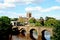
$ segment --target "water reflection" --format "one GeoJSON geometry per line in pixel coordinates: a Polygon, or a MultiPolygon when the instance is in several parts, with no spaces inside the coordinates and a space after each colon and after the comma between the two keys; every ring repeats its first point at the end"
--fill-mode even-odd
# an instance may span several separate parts
{"type": "MultiPolygon", "coordinates": [[[[50,32],[46,31],[45,30],[44,35],[46,39],[46,40],[50,40],[50,32]]],[[[35,39],[36,38],[37,40],[38,36],[38,35],[36,31],[33,31],[33,35],[35,39]]]]}
{"type": "Polygon", "coordinates": [[[33,31],[33,36],[36,40],[38,38],[38,34],[37,31],[33,31]]]}
{"type": "Polygon", "coordinates": [[[46,39],[46,40],[50,40],[50,32],[46,31],[45,31],[45,35],[44,35],[46,39]]]}
{"type": "Polygon", "coordinates": [[[16,35],[13,35],[12,38],[12,40],[27,40],[25,39],[27,38],[22,35],[18,35],[20,36],[16,35]]]}
{"type": "Polygon", "coordinates": [[[18,37],[13,35],[12,38],[12,40],[19,40],[19,38],[18,37]]]}

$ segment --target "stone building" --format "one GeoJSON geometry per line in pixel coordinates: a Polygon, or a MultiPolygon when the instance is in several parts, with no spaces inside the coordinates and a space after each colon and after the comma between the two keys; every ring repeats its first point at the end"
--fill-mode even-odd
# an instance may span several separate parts
{"type": "Polygon", "coordinates": [[[33,17],[32,16],[30,12],[29,11],[26,16],[27,16],[27,18],[33,17]]]}
{"type": "Polygon", "coordinates": [[[29,22],[28,22],[32,17],[30,12],[27,12],[26,17],[19,16],[18,20],[16,21],[11,21],[12,25],[16,25],[16,26],[21,24],[22,25],[23,23],[23,26],[25,22],[25,24],[29,24],[29,22]]]}
{"type": "Polygon", "coordinates": [[[21,22],[23,23],[24,21],[25,23],[29,21],[28,20],[32,17],[30,12],[29,11],[26,15],[26,17],[19,16],[18,20],[16,21],[21,22]]]}

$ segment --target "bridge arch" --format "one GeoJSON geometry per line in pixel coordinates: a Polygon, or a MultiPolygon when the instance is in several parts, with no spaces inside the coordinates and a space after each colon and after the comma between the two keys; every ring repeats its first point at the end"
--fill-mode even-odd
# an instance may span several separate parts
{"type": "Polygon", "coordinates": [[[30,29],[30,37],[31,39],[35,40],[38,38],[38,34],[37,36],[37,38],[34,36],[36,34],[34,33],[39,34],[38,33],[36,29],[30,29]]]}
{"type": "Polygon", "coordinates": [[[43,29],[41,32],[42,36],[42,40],[47,40],[45,36],[45,32],[49,32],[51,34],[49,34],[51,38],[52,32],[52,31],[48,29],[43,29]]]}
{"type": "Polygon", "coordinates": [[[23,34],[21,35],[26,36],[26,30],[23,28],[20,29],[20,34],[23,34]]]}
{"type": "MultiPolygon", "coordinates": [[[[42,33],[44,33],[46,31],[50,32],[51,38],[53,36],[53,31],[52,32],[53,28],[50,28],[50,27],[30,27],[30,26],[20,26],[18,27],[19,30],[24,29],[26,31],[26,39],[28,39],[29,40],[30,36],[31,36],[31,34],[34,34],[30,32],[33,32],[34,30],[36,30],[38,34],[38,40],[42,40],[42,33]]],[[[33,35],[32,35],[33,36],[33,35]]],[[[32,38],[33,38],[33,37],[32,38]]]]}

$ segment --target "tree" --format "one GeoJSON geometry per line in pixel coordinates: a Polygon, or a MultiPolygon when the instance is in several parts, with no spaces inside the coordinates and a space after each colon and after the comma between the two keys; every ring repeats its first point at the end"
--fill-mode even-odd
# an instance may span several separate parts
{"type": "Polygon", "coordinates": [[[57,21],[53,19],[48,19],[50,20],[45,21],[45,26],[54,26],[57,22],[57,21]]]}
{"type": "Polygon", "coordinates": [[[36,21],[35,26],[42,26],[40,22],[38,21],[36,21]]]}
{"type": "Polygon", "coordinates": [[[29,21],[29,23],[36,23],[36,19],[34,18],[30,18],[29,21]]]}
{"type": "Polygon", "coordinates": [[[43,17],[40,17],[40,22],[43,27],[44,25],[44,21],[43,17]]]}
{"type": "Polygon", "coordinates": [[[53,35],[52,40],[60,40],[60,20],[58,21],[57,22],[54,26],[53,35]]]}
{"type": "Polygon", "coordinates": [[[53,26],[53,37],[52,35],[51,40],[60,40],[60,20],[56,20],[55,18],[51,17],[47,17],[45,22],[45,26],[51,26],[49,27],[53,26]]]}
{"type": "Polygon", "coordinates": [[[45,19],[46,21],[50,19],[56,19],[52,17],[46,17],[45,19]]]}
{"type": "Polygon", "coordinates": [[[45,20],[45,24],[44,22],[45,26],[54,26],[57,22],[57,20],[55,18],[51,17],[46,17],[45,20]]]}
{"type": "Polygon", "coordinates": [[[0,17],[0,39],[3,40],[9,40],[9,35],[10,35],[12,30],[12,26],[10,22],[11,22],[10,18],[6,17],[7,16],[4,16],[0,17]]]}

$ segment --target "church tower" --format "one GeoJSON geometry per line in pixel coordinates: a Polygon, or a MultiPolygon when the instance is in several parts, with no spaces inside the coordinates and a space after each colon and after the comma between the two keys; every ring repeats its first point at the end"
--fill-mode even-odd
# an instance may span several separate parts
{"type": "Polygon", "coordinates": [[[31,18],[31,13],[29,11],[27,14],[27,18],[31,18]]]}

